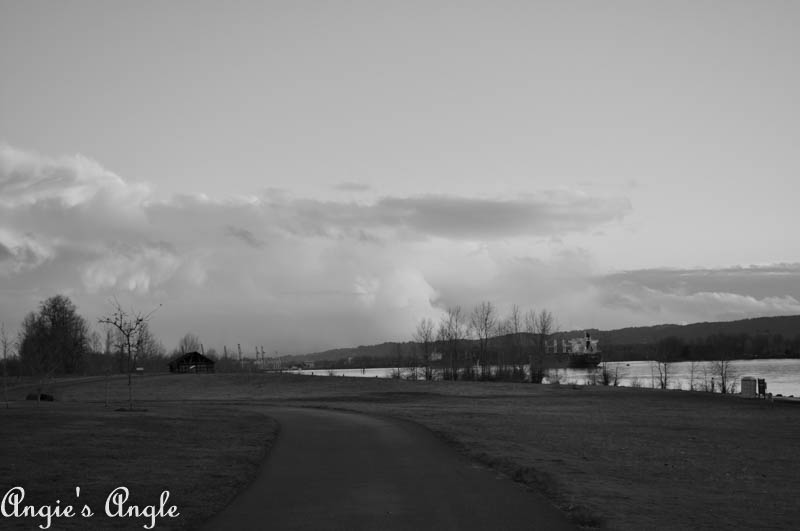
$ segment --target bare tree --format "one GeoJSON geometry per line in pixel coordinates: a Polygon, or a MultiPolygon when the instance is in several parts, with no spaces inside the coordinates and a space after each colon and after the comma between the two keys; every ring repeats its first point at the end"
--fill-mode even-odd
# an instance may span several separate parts
{"type": "MultiPolygon", "coordinates": [[[[403,369],[408,369],[411,362],[405,355],[403,344],[398,342],[395,346],[395,351],[396,351],[398,371],[400,372],[400,378],[403,379],[403,369]]],[[[414,371],[410,371],[414,374],[416,369],[414,367],[414,371]]]]}
{"type": "Polygon", "coordinates": [[[433,377],[433,372],[430,363],[431,348],[435,339],[434,330],[434,324],[431,318],[423,318],[417,325],[413,338],[415,342],[422,345],[425,365],[424,372],[424,376],[426,380],[431,380],[433,377]]]}
{"type": "Polygon", "coordinates": [[[475,307],[470,316],[470,326],[479,340],[479,357],[478,361],[481,365],[482,372],[484,366],[487,361],[488,345],[488,339],[495,334],[497,326],[497,313],[494,306],[491,302],[485,301],[475,307]]]}
{"type": "MultiPolygon", "coordinates": [[[[730,392],[735,384],[735,373],[732,366],[732,359],[743,351],[745,337],[718,334],[707,338],[712,347],[716,358],[712,363],[711,371],[715,378],[719,378],[720,388],[720,392],[724,394],[730,392]]],[[[712,377],[712,391],[714,386],[712,377]]]]}
{"type": "Polygon", "coordinates": [[[88,337],[88,344],[90,352],[97,353],[101,353],[103,346],[102,338],[97,331],[92,331],[88,337]]]}
{"type": "Polygon", "coordinates": [[[104,354],[108,355],[112,355],[112,349],[114,345],[114,330],[109,326],[105,326],[104,351],[103,349],[104,354]]]}
{"type": "Polygon", "coordinates": [[[720,392],[724,394],[732,392],[735,383],[736,375],[731,364],[732,364],[732,360],[728,357],[723,357],[712,362],[712,374],[719,379],[720,385],[720,392]]]}
{"type": "Polygon", "coordinates": [[[0,323],[0,346],[2,347],[3,355],[3,391],[6,408],[10,407],[9,406],[7,391],[7,380],[8,376],[7,371],[7,356],[11,347],[11,343],[7,335],[5,328],[4,323],[0,323]]]}
{"type": "Polygon", "coordinates": [[[523,317],[520,309],[517,304],[513,304],[510,311],[509,315],[505,322],[505,327],[508,333],[515,334],[515,335],[521,333],[523,328],[523,317]]]}
{"type": "MultiPolygon", "coordinates": [[[[516,362],[521,356],[523,323],[524,318],[518,305],[513,304],[507,318],[498,326],[498,333],[511,336],[511,358],[516,362]]],[[[498,357],[498,371],[501,376],[505,376],[506,368],[505,366],[506,362],[502,350],[498,357]]]]}
{"type": "Polygon", "coordinates": [[[461,343],[466,337],[465,317],[463,314],[460,306],[448,308],[447,315],[442,318],[439,329],[439,338],[448,345],[449,355],[450,353],[451,370],[450,379],[457,379],[456,363],[458,358],[459,350],[461,343]]]}
{"type": "Polygon", "coordinates": [[[695,391],[695,382],[697,370],[697,366],[698,362],[693,359],[690,363],[690,374],[689,391],[695,391]]]}
{"type": "Polygon", "coordinates": [[[177,349],[179,353],[199,352],[201,348],[201,343],[199,337],[191,333],[187,333],[180,341],[177,349]]]}
{"type": "Polygon", "coordinates": [[[163,357],[165,356],[166,352],[164,345],[160,342],[152,332],[149,326],[146,322],[141,333],[141,340],[140,357],[147,359],[163,357]]]}
{"type": "Polygon", "coordinates": [[[658,341],[656,345],[656,351],[654,363],[658,372],[658,378],[659,388],[666,389],[669,387],[670,377],[672,370],[672,364],[678,357],[682,353],[684,346],[683,340],[675,336],[669,336],[658,341]]]}
{"type": "Polygon", "coordinates": [[[109,325],[117,330],[120,340],[119,347],[127,356],[127,364],[129,395],[129,409],[133,411],[133,385],[132,374],[135,366],[136,356],[142,348],[143,335],[147,328],[147,323],[157,308],[146,314],[132,310],[124,311],[115,297],[114,302],[114,309],[111,315],[99,319],[98,323],[109,325]]]}
{"type": "Polygon", "coordinates": [[[526,323],[529,316],[533,326],[531,332],[537,336],[537,346],[531,353],[529,357],[531,380],[532,383],[540,383],[544,377],[544,358],[546,351],[546,346],[550,335],[555,332],[555,320],[552,313],[546,309],[542,309],[538,314],[533,312],[526,316],[526,323]]]}
{"type": "Polygon", "coordinates": [[[530,334],[535,334],[537,329],[537,312],[532,309],[528,309],[524,316],[525,331],[530,334]]]}

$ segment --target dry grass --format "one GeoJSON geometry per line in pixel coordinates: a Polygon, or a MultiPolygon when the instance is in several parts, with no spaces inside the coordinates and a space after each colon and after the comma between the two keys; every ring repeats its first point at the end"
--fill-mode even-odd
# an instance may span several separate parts
{"type": "MultiPolygon", "coordinates": [[[[734,397],[685,392],[636,389],[491,383],[403,381],[349,378],[253,375],[179,375],[144,378],[138,382],[137,395],[146,407],[170,401],[187,404],[226,404],[236,410],[246,405],[274,403],[343,408],[410,419],[427,426],[467,454],[543,491],[551,500],[584,526],[614,529],[646,529],[795,528],[800,512],[794,498],[800,487],[800,465],[795,455],[800,439],[800,406],[749,401],[734,397]]],[[[56,398],[69,401],[103,401],[102,384],[56,388],[56,398]]],[[[124,397],[124,382],[114,382],[112,393],[124,397]]]]}
{"type": "MultiPolygon", "coordinates": [[[[171,406],[148,405],[148,411],[118,412],[95,404],[15,402],[10,409],[0,409],[0,475],[3,479],[3,493],[13,486],[21,486],[26,490],[25,504],[61,506],[73,505],[78,513],[85,503],[93,510],[95,516],[54,519],[52,529],[142,529],[150,518],[109,518],[104,513],[105,498],[115,487],[126,486],[131,492],[130,504],[142,505],[158,504],[163,489],[170,492],[169,505],[176,505],[181,516],[157,520],[156,529],[190,529],[225,506],[241,486],[251,479],[277,431],[277,423],[258,413],[197,405],[171,406]],[[76,497],[76,487],[80,487],[80,498],[76,497]]],[[[3,518],[2,529],[36,529],[47,522],[42,518],[3,518]]]]}
{"type": "Polygon", "coordinates": [[[800,514],[794,498],[800,484],[795,449],[800,442],[799,409],[788,407],[764,408],[762,403],[746,403],[741,400],[667,392],[593,388],[544,388],[539,396],[440,399],[436,405],[399,404],[375,406],[347,404],[348,408],[380,412],[413,419],[457,442],[459,447],[470,455],[544,491],[558,505],[580,523],[617,529],[670,529],[793,528],[800,514]]]}

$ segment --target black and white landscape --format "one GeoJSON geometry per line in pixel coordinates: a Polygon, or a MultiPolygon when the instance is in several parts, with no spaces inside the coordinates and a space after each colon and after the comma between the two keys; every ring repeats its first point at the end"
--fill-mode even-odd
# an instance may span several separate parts
{"type": "MultiPolygon", "coordinates": [[[[754,328],[737,344],[700,331],[726,325],[686,327],[669,336],[614,349],[619,367],[660,368],[662,389],[602,390],[564,379],[561,386],[530,386],[534,366],[554,332],[634,334],[629,328],[725,322],[800,315],[800,246],[797,241],[800,120],[799,3],[775,1],[368,1],[40,1],[0,0],[0,341],[4,388],[0,470],[44,505],[82,485],[94,508],[115,482],[130,485],[157,506],[160,489],[170,489],[183,518],[161,514],[159,528],[191,529],[206,521],[250,480],[284,477],[267,452],[303,459],[285,448],[313,436],[346,443],[363,427],[384,446],[362,457],[368,463],[397,458],[395,471],[408,469],[397,444],[415,429],[397,427],[411,419],[437,433],[482,467],[538,490],[563,513],[550,523],[631,529],[736,527],[731,521],[750,516],[775,528],[797,519],[784,511],[796,463],[779,463],[797,437],[791,405],[759,390],[760,401],[724,402],[746,374],[724,373],[736,357],[797,357],[800,329],[754,328]],[[274,358],[297,360],[297,370],[344,348],[399,348],[427,325],[440,340],[441,375],[487,375],[505,362],[488,337],[506,337],[514,382],[476,388],[465,382],[424,382],[327,380],[254,372],[280,368],[274,358]],[[673,345],[692,374],[685,394],[668,384],[668,359],[653,360],[656,340],[673,345]],[[535,432],[551,418],[529,407],[537,399],[558,413],[563,396],[580,404],[568,415],[552,414],[562,428],[535,432]],[[705,385],[694,387],[698,360],[721,363],[723,378],[704,372],[705,385]],[[332,405],[361,413],[311,413],[290,407],[332,405]],[[604,466],[624,449],[643,467],[604,466]],[[750,439],[729,452],[728,441],[773,433],[763,448],[750,439]],[[494,423],[495,432],[484,431],[464,397],[494,423]],[[445,351],[447,321],[458,313],[458,334],[445,351]],[[778,494],[761,486],[769,471],[784,482],[778,494]],[[479,308],[492,308],[492,327],[477,325],[479,308]],[[728,403],[743,404],[748,414],[729,418],[728,403]],[[162,475],[150,480],[133,473],[146,466],[162,475]],[[663,413],[663,424],[649,425],[651,406],[663,413]],[[480,344],[477,362],[459,340],[480,344]],[[741,509],[758,499],[756,513],[741,509]]],[[[386,507],[368,494],[403,492],[401,509],[423,521],[393,518],[394,529],[424,528],[437,497],[393,471],[376,491],[366,466],[340,485],[338,472],[323,490],[358,498],[362,529],[389,529],[386,507]]],[[[436,528],[491,527],[468,510],[490,498],[451,497],[452,518],[436,528]]],[[[432,463],[434,452],[451,452],[430,434],[417,462],[432,463]]],[[[7,514],[0,524],[41,525],[41,516],[7,514]]],[[[456,491],[460,480],[446,474],[459,466],[430,466],[444,472],[443,488],[456,491]]],[[[307,502],[295,494],[270,502],[269,509],[307,502]]],[[[291,513],[285,528],[317,528],[291,513]]],[[[137,529],[147,522],[146,514],[117,525],[137,529]]],[[[796,362],[769,365],[776,379],[796,362]]],[[[508,520],[525,529],[527,508],[508,520]]],[[[795,391],[794,379],[769,389],[795,391]]],[[[345,457],[358,464],[362,455],[350,448],[345,457]]],[[[418,344],[404,346],[416,364],[418,344]]]]}

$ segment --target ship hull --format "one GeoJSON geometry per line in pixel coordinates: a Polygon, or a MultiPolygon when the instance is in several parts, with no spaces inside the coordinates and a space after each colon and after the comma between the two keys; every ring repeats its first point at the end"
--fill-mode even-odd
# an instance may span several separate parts
{"type": "Polygon", "coordinates": [[[587,354],[570,354],[568,358],[567,367],[570,368],[596,368],[601,363],[601,359],[599,353],[589,353],[587,354]]]}
{"type": "Polygon", "coordinates": [[[564,369],[568,368],[577,369],[596,368],[602,361],[600,353],[578,354],[554,354],[550,353],[540,358],[535,358],[535,365],[544,369],[564,369]]]}

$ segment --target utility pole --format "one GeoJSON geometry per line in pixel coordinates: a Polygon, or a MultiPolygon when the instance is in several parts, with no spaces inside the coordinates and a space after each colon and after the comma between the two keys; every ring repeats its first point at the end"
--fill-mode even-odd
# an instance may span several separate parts
{"type": "Polygon", "coordinates": [[[243,370],[243,365],[242,356],[241,345],[237,343],[237,347],[239,355],[240,369],[243,370]]]}

